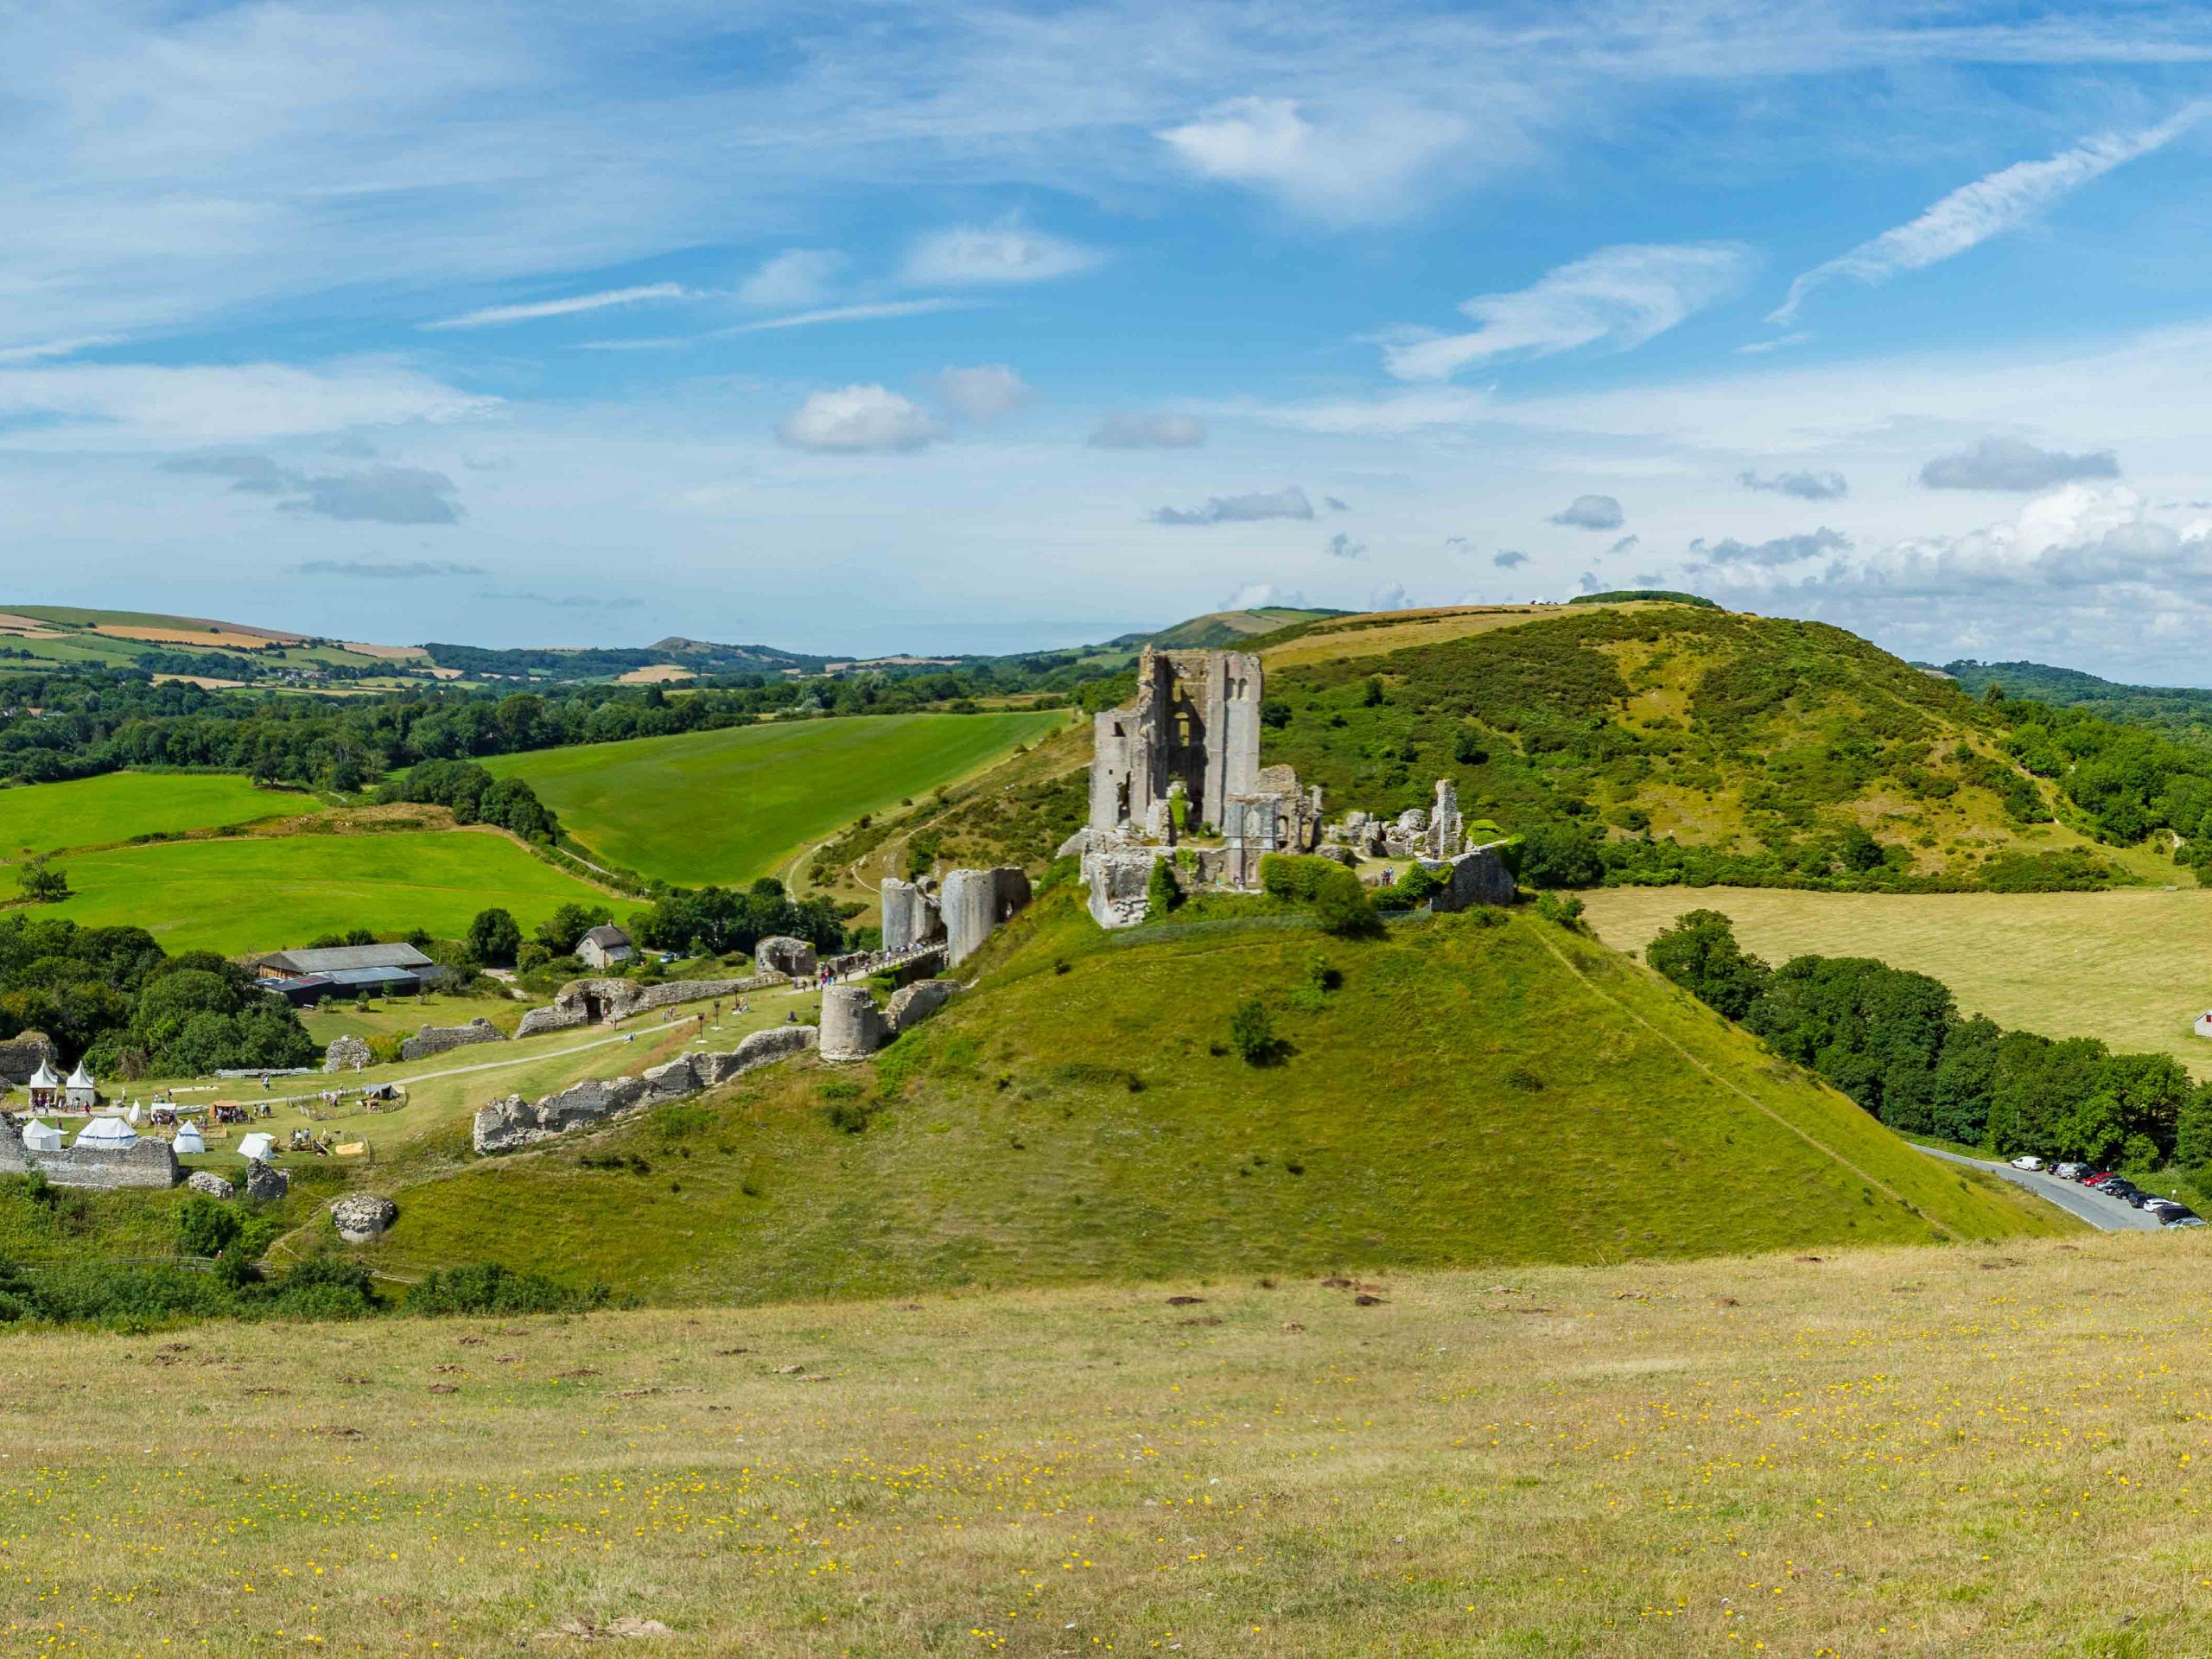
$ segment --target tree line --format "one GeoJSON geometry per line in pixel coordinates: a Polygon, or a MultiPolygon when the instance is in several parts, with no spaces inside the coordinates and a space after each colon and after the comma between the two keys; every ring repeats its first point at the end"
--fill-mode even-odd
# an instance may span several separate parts
{"type": "Polygon", "coordinates": [[[1948,988],[1934,978],[1867,958],[1801,956],[1776,968],[1742,949],[1725,913],[1699,909],[1685,914],[1649,944],[1645,957],[1654,969],[1760,1037],[1778,1054],[1817,1073],[1895,1130],[1982,1147],[2004,1158],[2025,1154],[2145,1171],[2171,1162],[2195,1170],[2212,1160],[2212,1084],[2197,1084],[2180,1064],[2167,1055],[2113,1052],[2100,1040],[2004,1029],[1985,1016],[1961,1016],[1948,988]]]}

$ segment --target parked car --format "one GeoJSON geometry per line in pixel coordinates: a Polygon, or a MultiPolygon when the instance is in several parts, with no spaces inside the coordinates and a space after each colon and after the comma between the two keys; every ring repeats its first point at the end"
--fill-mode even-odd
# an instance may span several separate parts
{"type": "Polygon", "coordinates": [[[2099,1187],[2116,1178],[2113,1173],[2101,1171],[2089,1173],[2081,1178],[2083,1185],[2093,1187],[2099,1187]]]}
{"type": "Polygon", "coordinates": [[[2130,1192],[2127,1201],[2138,1209],[2147,1209],[2152,1205],[2161,1201],[2157,1195],[2139,1190],[2130,1192]]]}
{"type": "Polygon", "coordinates": [[[2069,1161],[2058,1163],[2051,1172],[2062,1179],[2079,1181],[2090,1173],[2088,1166],[2081,1163],[2069,1161]]]}
{"type": "Polygon", "coordinates": [[[2097,1190],[2106,1195],[2128,1203],[2143,1195],[2133,1185],[2120,1178],[2114,1178],[2099,1185],[2097,1190]]]}
{"type": "Polygon", "coordinates": [[[2169,1214],[2162,1217],[2162,1225],[2168,1229],[2204,1227],[2208,1224],[2204,1219],[2192,1211],[2184,1211],[2178,1214],[2169,1214]]]}
{"type": "Polygon", "coordinates": [[[2187,1207],[2173,1199],[2154,1196],[2145,1197],[2140,1207],[2162,1217],[2168,1212],[2187,1212],[2187,1207]]]}
{"type": "Polygon", "coordinates": [[[2011,1160],[2011,1166],[2018,1170],[2032,1172],[2042,1171],[2044,1167],[2044,1161],[2038,1157],[2032,1155],[2023,1155],[2011,1160]]]}

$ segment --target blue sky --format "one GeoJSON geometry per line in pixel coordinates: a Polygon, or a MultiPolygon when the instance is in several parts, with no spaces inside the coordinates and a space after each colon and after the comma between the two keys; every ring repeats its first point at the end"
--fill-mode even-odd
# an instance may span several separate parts
{"type": "Polygon", "coordinates": [[[1094,639],[1239,601],[1370,606],[1560,596],[1600,586],[1688,585],[1749,608],[1834,620],[1916,657],[2030,655],[2114,674],[2196,683],[2212,608],[2212,15],[2201,8],[1756,5],[1143,4],[99,5],[0,18],[0,481],[1,598],[193,611],[386,641],[638,643],[671,632],[831,650],[1000,649],[1094,639]]]}

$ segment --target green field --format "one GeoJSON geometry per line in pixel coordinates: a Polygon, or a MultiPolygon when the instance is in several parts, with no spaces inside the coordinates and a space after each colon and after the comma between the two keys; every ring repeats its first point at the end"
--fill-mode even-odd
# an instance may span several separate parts
{"type": "Polygon", "coordinates": [[[759,1073],[722,1094],[395,1192],[402,1218],[377,1249],[380,1264],[404,1274],[486,1255],[657,1300],[705,1302],[899,1294],[951,1287],[1637,1257],[2015,1236],[2070,1224],[2012,1192],[1926,1160],[1842,1096],[1774,1062],[1753,1042],[1633,963],[1530,916],[1490,926],[1446,918],[1367,943],[1330,942],[1304,926],[1232,922],[1109,938],[1063,891],[1015,923],[980,986],[868,1064],[834,1067],[802,1059],[759,1073]],[[1226,1046],[1230,1011],[1249,996],[1262,997],[1289,1052],[1278,1065],[1249,1065],[1226,1046]],[[1317,951],[1342,973],[1341,988],[1316,996],[1300,988],[1317,951]],[[867,1113],[864,1133],[832,1122],[832,1105],[867,1113]]]}
{"type": "Polygon", "coordinates": [[[2003,1026],[2058,1036],[2099,1037],[2118,1049],[2168,1052],[2202,1077],[2212,1077],[2212,1043],[2191,1034],[2191,1020],[2212,1007],[2212,891],[2197,888],[2038,894],[1875,895],[1713,887],[1702,889],[1612,888],[1583,894],[1597,932],[1618,948],[1638,950],[1679,915],[1696,907],[1719,910],[1732,918],[1740,942],[1776,965],[1797,954],[1867,957],[1934,976],[1950,988],[1962,1013],[1986,1014],[2003,1026]]]}
{"type": "Polygon", "coordinates": [[[479,910],[497,905],[511,910],[526,931],[563,902],[607,903],[607,895],[534,857],[499,835],[476,831],[416,832],[193,841],[74,855],[60,863],[73,889],[73,898],[36,913],[62,915],[87,926],[130,925],[146,928],[168,950],[206,948],[232,954],[298,946],[316,935],[361,927],[391,937],[418,927],[441,938],[459,938],[479,910]]]}
{"type": "Polygon", "coordinates": [[[207,773],[156,773],[122,772],[82,780],[0,789],[0,858],[14,859],[25,849],[47,853],[72,848],[109,846],[143,834],[194,830],[315,811],[320,803],[301,792],[257,788],[245,776],[207,773]]]}
{"type": "Polygon", "coordinates": [[[862,814],[885,810],[968,774],[1068,721],[1067,714],[1021,712],[968,715],[923,715],[784,722],[487,758],[483,764],[498,776],[521,776],[560,817],[564,829],[603,859],[677,885],[734,884],[774,872],[798,852],[862,814]]]}

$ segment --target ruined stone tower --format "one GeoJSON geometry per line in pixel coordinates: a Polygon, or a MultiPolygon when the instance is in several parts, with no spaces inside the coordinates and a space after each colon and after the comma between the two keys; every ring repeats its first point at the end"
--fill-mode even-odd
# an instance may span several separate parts
{"type": "Polygon", "coordinates": [[[1160,652],[1147,645],[1139,658],[1135,699],[1096,716],[1089,823],[1092,830],[1110,831],[1127,825],[1143,830],[1179,781],[1201,823],[1224,825],[1230,797],[1254,792],[1258,785],[1263,669],[1257,655],[1212,651],[1160,652]]]}

